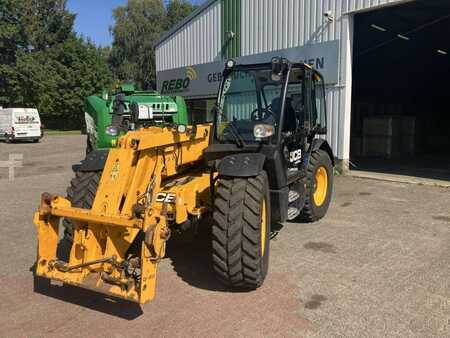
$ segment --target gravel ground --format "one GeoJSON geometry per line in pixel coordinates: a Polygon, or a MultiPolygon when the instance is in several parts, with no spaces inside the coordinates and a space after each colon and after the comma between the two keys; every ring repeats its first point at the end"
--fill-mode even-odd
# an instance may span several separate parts
{"type": "Polygon", "coordinates": [[[63,194],[72,175],[70,166],[83,158],[85,141],[83,136],[53,136],[44,138],[40,144],[0,144],[0,217],[2,226],[0,252],[0,318],[1,336],[85,336],[284,336],[327,337],[344,336],[365,337],[386,336],[415,337],[450,337],[450,189],[341,177],[336,177],[333,201],[328,214],[322,221],[314,224],[285,223],[271,242],[271,257],[269,274],[263,287],[251,293],[231,293],[215,281],[210,266],[207,237],[202,236],[194,241],[180,240],[170,243],[168,258],[163,260],[159,273],[156,300],[143,306],[106,299],[95,293],[72,287],[53,286],[43,293],[34,293],[31,271],[36,252],[36,235],[31,216],[38,205],[40,193],[44,191],[63,194]],[[15,169],[15,180],[8,181],[8,170],[2,167],[10,154],[23,154],[23,167],[15,169]]]}

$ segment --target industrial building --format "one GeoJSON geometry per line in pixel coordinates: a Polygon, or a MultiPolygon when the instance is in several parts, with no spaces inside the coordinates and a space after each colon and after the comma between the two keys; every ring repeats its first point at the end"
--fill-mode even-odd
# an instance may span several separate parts
{"type": "Polygon", "coordinates": [[[450,0],[208,0],[196,11],[171,30],[165,33],[155,46],[158,90],[164,93],[185,96],[192,114],[192,122],[201,122],[211,119],[208,112],[214,101],[225,59],[234,58],[240,63],[269,62],[272,56],[283,56],[293,61],[303,61],[312,65],[322,72],[327,83],[328,133],[327,137],[342,168],[359,169],[445,179],[450,179],[450,113],[446,100],[448,93],[446,82],[450,74],[450,0]]]}

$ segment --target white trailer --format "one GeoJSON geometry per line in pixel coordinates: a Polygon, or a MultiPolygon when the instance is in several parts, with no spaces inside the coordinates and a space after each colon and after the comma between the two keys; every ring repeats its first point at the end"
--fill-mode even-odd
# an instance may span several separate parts
{"type": "Polygon", "coordinates": [[[7,143],[18,140],[38,142],[43,136],[41,125],[40,117],[37,109],[31,108],[2,108],[0,111],[0,138],[6,141],[7,143]]]}

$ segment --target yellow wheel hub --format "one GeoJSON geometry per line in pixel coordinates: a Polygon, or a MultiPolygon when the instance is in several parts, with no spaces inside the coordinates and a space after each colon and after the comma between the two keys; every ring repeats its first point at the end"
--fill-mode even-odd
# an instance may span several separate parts
{"type": "Polygon", "coordinates": [[[317,169],[315,176],[314,192],[313,196],[314,202],[316,206],[321,206],[325,201],[327,196],[328,180],[328,175],[326,169],[322,166],[317,169]]]}
{"type": "Polygon", "coordinates": [[[264,256],[265,250],[266,233],[267,229],[266,210],[266,203],[265,198],[262,203],[261,220],[261,256],[264,256]]]}

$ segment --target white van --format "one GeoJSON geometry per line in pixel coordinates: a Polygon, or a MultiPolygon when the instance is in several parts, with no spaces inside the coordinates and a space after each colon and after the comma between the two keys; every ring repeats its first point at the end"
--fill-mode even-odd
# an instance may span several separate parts
{"type": "Polygon", "coordinates": [[[12,141],[19,140],[38,142],[42,136],[41,123],[38,110],[33,108],[4,108],[0,110],[0,140],[3,139],[8,143],[12,141]]]}

